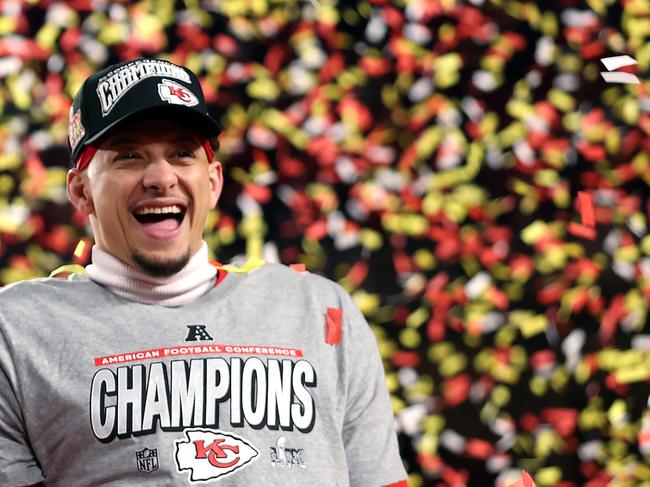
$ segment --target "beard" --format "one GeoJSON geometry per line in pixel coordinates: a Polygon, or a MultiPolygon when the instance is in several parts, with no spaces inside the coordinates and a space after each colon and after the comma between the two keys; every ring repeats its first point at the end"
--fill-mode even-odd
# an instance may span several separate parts
{"type": "Polygon", "coordinates": [[[177,273],[187,265],[191,257],[189,248],[186,253],[177,259],[168,259],[163,261],[150,259],[140,253],[134,252],[132,255],[134,262],[138,264],[143,271],[147,274],[154,277],[168,277],[177,273]]]}

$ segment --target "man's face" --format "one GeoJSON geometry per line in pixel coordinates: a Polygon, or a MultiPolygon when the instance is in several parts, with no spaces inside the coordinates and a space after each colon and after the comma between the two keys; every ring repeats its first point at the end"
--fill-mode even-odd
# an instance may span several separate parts
{"type": "Polygon", "coordinates": [[[79,210],[89,214],[97,246],[131,266],[150,274],[160,276],[170,275],[180,270],[201,246],[203,230],[209,209],[215,208],[222,186],[221,163],[208,160],[199,132],[168,120],[144,120],[128,123],[113,132],[103,140],[86,171],[70,170],[68,177],[68,193],[72,202],[79,210]]]}

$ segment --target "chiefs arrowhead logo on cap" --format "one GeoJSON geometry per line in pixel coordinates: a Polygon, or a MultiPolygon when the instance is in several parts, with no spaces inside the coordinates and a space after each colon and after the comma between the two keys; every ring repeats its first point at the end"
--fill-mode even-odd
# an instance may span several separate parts
{"type": "Polygon", "coordinates": [[[158,84],[158,92],[161,98],[171,104],[179,105],[192,106],[198,105],[199,101],[195,95],[185,87],[168,79],[163,79],[161,83],[158,84]]]}

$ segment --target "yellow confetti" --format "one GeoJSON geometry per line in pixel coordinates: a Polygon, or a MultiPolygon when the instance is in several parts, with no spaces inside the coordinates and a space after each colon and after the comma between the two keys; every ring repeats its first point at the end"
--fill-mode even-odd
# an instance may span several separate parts
{"type": "Polygon", "coordinates": [[[438,436],[429,433],[425,433],[420,439],[418,443],[418,450],[425,454],[431,454],[437,451],[439,441],[438,440],[438,436]]]}
{"type": "Polygon", "coordinates": [[[400,332],[399,337],[400,342],[407,348],[411,349],[415,348],[419,346],[421,342],[421,337],[420,333],[412,328],[405,328],[400,332]]]}
{"type": "Polygon", "coordinates": [[[442,132],[437,126],[433,126],[426,129],[419,137],[415,145],[415,150],[419,158],[421,159],[429,157],[437,147],[442,139],[442,132]]]}
{"type": "Polygon", "coordinates": [[[419,307],[408,316],[406,321],[406,325],[413,328],[417,328],[421,326],[430,317],[430,312],[427,308],[423,307],[419,307]]]}
{"type": "Polygon", "coordinates": [[[353,294],[353,298],[356,304],[362,312],[366,316],[370,315],[378,306],[380,302],[380,297],[376,294],[369,293],[363,290],[358,290],[353,294]]]}
{"type": "Polygon", "coordinates": [[[530,337],[544,332],[548,324],[548,321],[546,316],[542,314],[535,315],[527,311],[512,311],[510,314],[510,321],[514,324],[518,326],[522,334],[526,338],[530,338],[530,337]]]}
{"type": "Polygon", "coordinates": [[[603,411],[596,407],[591,405],[581,412],[579,416],[579,425],[580,429],[585,430],[594,429],[598,429],[602,427],[606,424],[607,420],[607,416],[603,411]]]}
{"type": "Polygon", "coordinates": [[[428,356],[431,361],[436,362],[440,361],[446,356],[454,352],[454,346],[447,342],[442,342],[434,345],[429,348],[428,352],[428,356]]]}
{"type": "Polygon", "coordinates": [[[439,366],[440,374],[444,377],[450,377],[462,371],[466,366],[467,360],[465,355],[457,352],[446,357],[442,360],[439,366]]]}
{"type": "Polygon", "coordinates": [[[242,266],[225,265],[221,267],[228,272],[239,274],[244,274],[249,273],[260,267],[266,263],[266,261],[262,259],[251,258],[246,260],[242,266]]]}
{"type": "Polygon", "coordinates": [[[537,171],[534,175],[534,179],[535,183],[543,187],[550,188],[557,184],[559,178],[559,174],[554,170],[543,170],[537,171]]]}
{"type": "MultiPolygon", "coordinates": [[[[553,452],[561,453],[560,444],[561,446],[562,441],[557,432],[550,429],[542,429],[537,436],[535,444],[535,455],[540,458],[548,457],[553,452]]],[[[539,478],[539,471],[537,478],[538,482],[542,483],[539,478]]],[[[556,482],[552,481],[551,484],[556,482]]]]}
{"type": "Polygon", "coordinates": [[[616,399],[610,408],[607,413],[607,418],[611,424],[615,425],[625,421],[625,416],[627,411],[627,407],[624,400],[620,399],[616,399]]]}
{"type": "Polygon", "coordinates": [[[614,259],[617,261],[621,261],[631,263],[637,262],[640,257],[640,253],[639,248],[633,244],[622,247],[617,248],[614,255],[614,259]]]}
{"type": "Polygon", "coordinates": [[[63,273],[85,275],[85,268],[77,264],[70,264],[68,265],[64,265],[57,268],[50,273],[48,277],[55,277],[58,275],[63,273]]]}
{"type": "Polygon", "coordinates": [[[564,112],[569,112],[575,110],[575,101],[573,97],[566,93],[558,89],[552,88],[554,89],[549,90],[548,97],[549,102],[555,106],[555,107],[564,112]]]}
{"type": "Polygon", "coordinates": [[[511,399],[511,395],[510,391],[507,387],[503,386],[496,386],[493,390],[491,394],[491,398],[494,403],[499,406],[503,406],[507,404],[511,399]]]}
{"type": "Polygon", "coordinates": [[[51,49],[55,44],[60,32],[60,28],[56,25],[52,24],[45,24],[38,32],[36,35],[36,42],[42,47],[46,49],[51,49]]]}
{"type": "Polygon", "coordinates": [[[522,230],[521,234],[521,238],[526,244],[531,245],[541,238],[547,231],[547,226],[543,221],[537,220],[522,230]]]}
{"type": "Polygon", "coordinates": [[[628,384],[626,383],[641,382],[647,380],[650,376],[650,357],[647,357],[646,363],[636,365],[627,367],[622,367],[615,372],[615,376],[618,382],[628,384]]]}
{"type": "Polygon", "coordinates": [[[280,94],[280,90],[277,84],[269,78],[257,78],[247,85],[247,92],[251,97],[268,101],[272,101],[278,98],[280,94]]]}
{"type": "Polygon", "coordinates": [[[550,486],[554,485],[561,480],[562,476],[562,470],[557,467],[545,467],[537,471],[535,478],[536,483],[541,486],[550,486]]]}
{"type": "Polygon", "coordinates": [[[87,245],[86,241],[82,239],[77,244],[73,253],[74,257],[81,258],[85,250],[87,245]]]}
{"type": "Polygon", "coordinates": [[[10,34],[14,32],[17,26],[17,18],[3,15],[0,18],[0,35],[5,35],[10,34]]]}
{"type": "Polygon", "coordinates": [[[531,379],[529,383],[530,390],[536,395],[541,397],[545,394],[548,388],[548,384],[546,380],[541,377],[537,376],[531,379]]]}

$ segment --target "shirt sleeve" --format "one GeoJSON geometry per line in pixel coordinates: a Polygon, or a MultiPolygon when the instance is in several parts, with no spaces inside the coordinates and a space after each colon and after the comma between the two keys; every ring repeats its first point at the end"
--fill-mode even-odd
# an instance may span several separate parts
{"type": "Polygon", "coordinates": [[[0,314],[0,486],[15,487],[35,484],[44,480],[40,467],[27,438],[19,401],[16,394],[17,380],[11,350],[7,343],[2,316],[0,314]]]}
{"type": "Polygon", "coordinates": [[[392,485],[405,486],[407,476],[399,454],[394,418],[386,385],[384,369],[378,350],[375,336],[363,316],[350,297],[346,295],[343,302],[343,322],[341,342],[345,349],[346,404],[343,428],[343,438],[350,479],[350,485],[362,487],[376,487],[392,485]]]}

